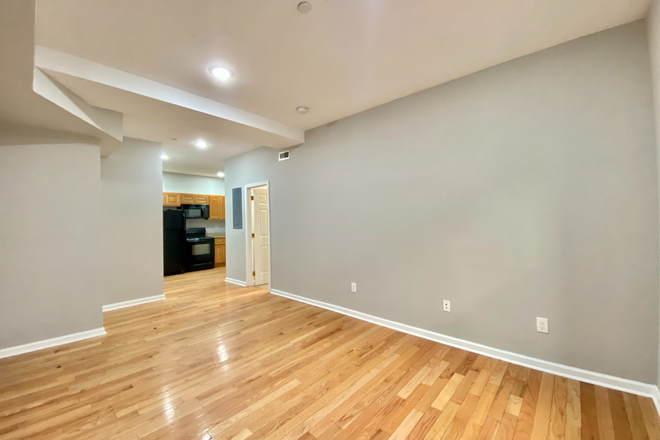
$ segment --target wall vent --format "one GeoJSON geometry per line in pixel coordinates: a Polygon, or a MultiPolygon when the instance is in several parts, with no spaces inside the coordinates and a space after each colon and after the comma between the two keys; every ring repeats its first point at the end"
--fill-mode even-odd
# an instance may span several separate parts
{"type": "Polygon", "coordinates": [[[290,158],[290,151],[286,150],[288,151],[283,151],[279,153],[279,161],[281,161],[286,160],[290,158]]]}

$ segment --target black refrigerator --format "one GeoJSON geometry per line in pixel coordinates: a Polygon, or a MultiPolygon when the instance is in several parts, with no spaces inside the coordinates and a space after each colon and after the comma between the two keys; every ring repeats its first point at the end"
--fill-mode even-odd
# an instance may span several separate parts
{"type": "Polygon", "coordinates": [[[179,274],[185,272],[185,252],[186,248],[185,225],[185,213],[181,210],[163,210],[163,217],[164,245],[164,275],[179,274]]]}

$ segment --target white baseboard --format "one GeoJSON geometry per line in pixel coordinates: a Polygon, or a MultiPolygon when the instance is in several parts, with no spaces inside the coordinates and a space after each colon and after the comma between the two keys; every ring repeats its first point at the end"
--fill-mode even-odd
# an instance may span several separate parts
{"type": "Polygon", "coordinates": [[[659,414],[660,414],[660,390],[658,386],[652,385],[651,386],[653,387],[651,395],[647,397],[651,397],[654,402],[654,403],[659,414]]]}
{"type": "Polygon", "coordinates": [[[105,329],[102,327],[96,329],[63,336],[9,348],[0,349],[0,359],[40,350],[78,341],[94,337],[101,336],[106,334],[105,329]]]}
{"type": "Polygon", "coordinates": [[[237,285],[244,287],[247,285],[245,281],[242,281],[229,278],[225,278],[225,282],[237,285]]]}
{"type": "Polygon", "coordinates": [[[118,309],[124,308],[156,301],[164,300],[166,295],[162,294],[161,295],[157,295],[149,297],[146,297],[128,301],[106,305],[102,306],[102,311],[105,312],[118,309]]]}
{"type": "Polygon", "coordinates": [[[359,319],[409,334],[501,360],[515,364],[592,384],[652,398],[660,414],[660,391],[656,385],[649,384],[581,369],[523,355],[479,344],[392,321],[342,307],[292,294],[271,288],[270,293],[333,311],[359,319]]]}

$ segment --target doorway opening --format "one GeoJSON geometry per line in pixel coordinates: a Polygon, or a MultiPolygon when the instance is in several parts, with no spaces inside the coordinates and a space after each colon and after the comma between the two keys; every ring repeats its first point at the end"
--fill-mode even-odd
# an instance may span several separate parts
{"type": "Polygon", "coordinates": [[[247,227],[246,239],[247,273],[246,282],[247,286],[259,286],[269,291],[270,287],[271,272],[270,241],[270,218],[269,187],[268,182],[260,182],[245,186],[246,212],[247,227]]]}

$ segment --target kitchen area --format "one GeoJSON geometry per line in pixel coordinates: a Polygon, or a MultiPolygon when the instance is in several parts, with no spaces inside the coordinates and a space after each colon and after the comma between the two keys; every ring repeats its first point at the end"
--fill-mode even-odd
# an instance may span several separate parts
{"type": "Polygon", "coordinates": [[[211,269],[224,266],[226,262],[225,241],[225,208],[224,179],[163,172],[163,232],[164,254],[164,276],[211,269]]]}

